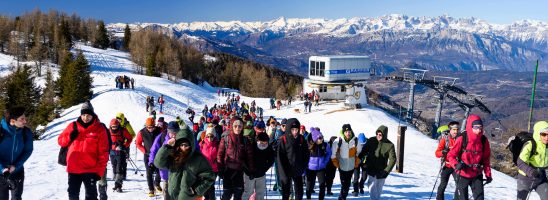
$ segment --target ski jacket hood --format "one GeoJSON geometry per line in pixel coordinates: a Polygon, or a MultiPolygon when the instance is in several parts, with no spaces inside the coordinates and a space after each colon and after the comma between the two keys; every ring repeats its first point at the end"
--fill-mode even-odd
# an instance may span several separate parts
{"type": "Polygon", "coordinates": [[[379,131],[383,134],[383,137],[381,141],[388,141],[388,137],[387,139],[388,135],[387,136],[388,132],[388,128],[386,126],[383,125],[379,126],[379,127],[376,132],[380,132],[379,131]]]}

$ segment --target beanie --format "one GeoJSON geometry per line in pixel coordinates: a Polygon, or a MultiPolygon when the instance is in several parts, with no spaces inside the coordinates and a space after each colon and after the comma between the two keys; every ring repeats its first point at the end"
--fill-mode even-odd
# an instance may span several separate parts
{"type": "Polygon", "coordinates": [[[323,136],[321,132],[317,129],[313,128],[311,128],[311,132],[313,141],[316,142],[320,137],[323,138],[323,136]]]}
{"type": "Polygon", "coordinates": [[[359,143],[363,143],[362,144],[366,142],[366,138],[364,134],[365,133],[361,133],[358,135],[358,139],[359,143]]]}
{"type": "Polygon", "coordinates": [[[287,123],[287,119],[285,118],[281,120],[281,125],[286,125],[287,123]]]}
{"type": "Polygon", "coordinates": [[[477,125],[482,125],[483,127],[483,123],[481,119],[478,119],[472,122],[472,126],[477,125]]]}
{"type": "Polygon", "coordinates": [[[176,133],[179,132],[180,128],[178,123],[176,121],[172,121],[168,123],[167,128],[168,132],[176,133]]]}
{"type": "Polygon", "coordinates": [[[352,129],[350,125],[351,124],[345,124],[342,126],[342,130],[343,132],[347,131],[351,131],[352,133],[352,129]]]}
{"type": "Polygon", "coordinates": [[[264,133],[266,132],[263,132],[259,133],[256,137],[257,141],[269,141],[270,138],[269,138],[268,134],[264,133]]]}
{"type": "Polygon", "coordinates": [[[92,104],[91,105],[90,101],[86,101],[85,104],[84,102],[81,108],[81,115],[86,114],[94,115],[94,110],[92,104]]]}
{"type": "Polygon", "coordinates": [[[148,126],[154,126],[155,124],[155,122],[153,118],[150,117],[146,119],[145,125],[148,126]]]}
{"type": "Polygon", "coordinates": [[[159,117],[158,120],[158,122],[165,122],[164,119],[164,117],[159,117]]]}
{"type": "Polygon", "coordinates": [[[119,121],[115,118],[110,121],[110,125],[108,126],[119,126],[120,125],[119,121]]]}

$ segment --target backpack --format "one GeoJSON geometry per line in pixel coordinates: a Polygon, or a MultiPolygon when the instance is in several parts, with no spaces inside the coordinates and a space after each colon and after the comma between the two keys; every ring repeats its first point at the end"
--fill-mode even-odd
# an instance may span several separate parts
{"type": "MultiPolygon", "coordinates": [[[[285,134],[279,137],[282,139],[284,146],[286,143],[286,138],[285,134]]],[[[301,144],[304,143],[304,138],[303,140],[304,137],[305,136],[301,137],[300,138],[300,142],[301,144]]]]}
{"type": "MultiPolygon", "coordinates": [[[[340,138],[338,141],[338,147],[336,153],[339,153],[340,147],[341,147],[343,138],[340,138]]],[[[353,140],[355,141],[355,145],[357,149],[358,144],[358,140],[357,139],[353,140]]]]}
{"type": "MultiPolygon", "coordinates": [[[[456,140],[458,137],[463,137],[463,141],[461,145],[461,148],[458,154],[457,159],[459,162],[462,161],[461,157],[463,152],[468,151],[470,150],[466,150],[467,143],[468,143],[467,133],[468,132],[464,131],[462,132],[461,132],[460,136],[457,136],[456,140]]],[[[485,135],[483,135],[481,136],[482,152],[484,147],[487,140],[487,139],[485,135]]]]}
{"type": "Polygon", "coordinates": [[[509,149],[512,155],[512,159],[515,165],[517,166],[517,159],[518,159],[521,152],[521,151],[527,142],[531,141],[532,147],[529,157],[530,158],[534,155],[538,154],[538,152],[536,152],[536,143],[533,138],[533,134],[528,132],[522,131],[513,136],[509,138],[508,143],[506,148],[509,149]]]}
{"type": "MultiPolygon", "coordinates": [[[[67,157],[68,149],[72,143],[73,141],[72,139],[66,147],[61,147],[59,151],[58,158],[58,164],[62,165],[63,166],[67,166],[67,157]]],[[[109,148],[109,150],[112,145],[112,141],[110,131],[103,122],[101,124],[105,129],[106,131],[109,144],[108,143],[109,148]]],[[[73,132],[76,132],[78,135],[78,131],[76,121],[72,123],[73,125],[73,132]]]]}

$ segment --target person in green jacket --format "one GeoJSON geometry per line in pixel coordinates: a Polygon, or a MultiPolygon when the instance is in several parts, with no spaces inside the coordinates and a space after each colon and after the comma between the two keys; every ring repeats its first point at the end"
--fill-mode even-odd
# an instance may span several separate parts
{"type": "Polygon", "coordinates": [[[534,189],[542,200],[548,200],[548,183],[546,171],[548,168],[548,122],[544,121],[539,121],[534,126],[533,137],[534,141],[526,143],[523,147],[517,160],[518,169],[519,169],[517,188],[517,200],[526,200],[530,192],[534,189]],[[533,146],[532,142],[535,142],[536,148],[536,152],[531,156],[533,146]]]}
{"type": "Polygon", "coordinates": [[[363,158],[365,157],[366,161],[365,162],[367,174],[369,175],[369,179],[367,180],[367,184],[369,188],[370,196],[371,199],[374,200],[380,199],[382,192],[382,188],[387,177],[392,170],[395,165],[396,161],[396,157],[394,145],[387,137],[388,129],[386,126],[382,125],[376,130],[376,136],[369,138],[363,148],[361,153],[363,154],[358,157],[363,158]]]}
{"type": "Polygon", "coordinates": [[[211,186],[215,181],[215,174],[207,160],[195,147],[195,140],[192,133],[186,125],[177,134],[175,138],[169,139],[167,143],[160,148],[154,160],[155,166],[161,169],[165,169],[169,170],[168,187],[168,192],[171,200],[183,200],[196,199],[204,194],[211,186]]]}

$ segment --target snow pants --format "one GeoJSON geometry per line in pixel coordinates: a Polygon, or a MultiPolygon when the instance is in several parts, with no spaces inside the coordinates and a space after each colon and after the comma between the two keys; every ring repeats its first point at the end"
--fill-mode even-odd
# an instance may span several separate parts
{"type": "Polygon", "coordinates": [[[144,159],[144,161],[146,169],[146,177],[149,191],[153,191],[155,190],[154,186],[160,186],[161,179],[159,174],[159,170],[157,168],[151,169],[152,168],[148,166],[148,160],[149,154],[145,154],[144,159]]]}
{"type": "Polygon", "coordinates": [[[266,174],[265,176],[254,178],[252,181],[245,173],[244,176],[244,192],[242,198],[244,200],[248,200],[252,195],[254,191],[255,193],[256,200],[264,200],[266,191],[266,174]]]}
{"type": "Polygon", "coordinates": [[[527,199],[527,195],[533,195],[528,193],[532,193],[532,189],[533,190],[537,193],[541,200],[548,200],[548,181],[546,181],[546,179],[540,181],[536,181],[533,179],[524,176],[520,174],[518,174],[517,189],[517,199],[519,200],[523,200],[527,199]]]}
{"type": "Polygon", "coordinates": [[[374,176],[370,176],[368,180],[367,179],[367,184],[369,189],[370,199],[375,200],[379,200],[381,199],[382,189],[384,185],[386,179],[378,179],[374,176]]]}
{"type": "Polygon", "coordinates": [[[232,198],[232,196],[234,196],[234,200],[241,200],[242,198],[244,184],[243,175],[244,175],[242,170],[238,170],[230,169],[229,168],[224,172],[223,183],[223,193],[221,199],[224,200],[228,200],[232,198]]]}
{"type": "Polygon", "coordinates": [[[289,200],[289,197],[291,193],[291,187],[293,182],[293,186],[295,193],[295,200],[302,200],[303,196],[303,177],[299,175],[298,175],[294,177],[288,177],[287,179],[281,179],[282,193],[282,199],[285,200],[289,200]],[[284,183],[284,180],[288,181],[284,183]]]}
{"type": "Polygon", "coordinates": [[[125,168],[126,162],[126,154],[120,151],[111,151],[110,159],[113,171],[114,176],[113,177],[115,184],[116,187],[120,187],[122,186],[125,168]]]}
{"type": "MultiPolygon", "coordinates": [[[[438,186],[436,198],[438,200],[444,200],[444,193],[449,181],[450,176],[453,175],[453,179],[454,179],[456,183],[456,176],[458,176],[454,173],[454,169],[449,167],[444,166],[442,169],[440,176],[440,185],[438,186]]],[[[457,194],[456,187],[455,189],[455,195],[457,194]]]]}
{"type": "Polygon", "coordinates": [[[468,188],[470,185],[473,195],[473,199],[476,200],[483,200],[484,198],[483,178],[483,174],[480,174],[480,175],[474,178],[467,178],[460,176],[457,179],[457,196],[459,200],[468,200],[468,188]]]}
{"type": "Polygon", "coordinates": [[[363,190],[365,182],[366,182],[368,176],[365,170],[365,165],[362,164],[354,170],[353,177],[353,181],[352,181],[354,192],[358,193],[361,188],[363,190]]]}
{"type": "Polygon", "coordinates": [[[354,172],[354,170],[348,171],[344,171],[339,169],[339,172],[341,184],[341,189],[339,197],[339,199],[346,199],[348,195],[349,190],[351,183],[352,176],[354,172]]]}
{"type": "Polygon", "coordinates": [[[83,182],[85,189],[85,200],[97,200],[98,193],[97,192],[97,182],[100,178],[97,174],[93,173],[89,173],[77,174],[69,173],[68,176],[68,190],[69,200],[79,200],[80,189],[83,182]]]}
{"type": "Polygon", "coordinates": [[[336,169],[333,165],[331,161],[329,161],[327,165],[325,170],[326,172],[326,185],[328,195],[330,192],[331,194],[331,190],[336,173],[336,169]]]}
{"type": "Polygon", "coordinates": [[[321,169],[323,170],[307,170],[307,176],[306,187],[307,185],[306,195],[307,199],[311,199],[311,194],[313,189],[314,189],[316,177],[318,179],[319,187],[319,194],[318,198],[319,200],[323,200],[325,196],[325,169],[321,169]]]}
{"type": "Polygon", "coordinates": [[[0,177],[0,200],[8,200],[10,196],[10,191],[11,193],[11,200],[21,200],[22,198],[23,189],[24,181],[24,169],[22,169],[22,170],[11,175],[7,177],[0,177]]]}

